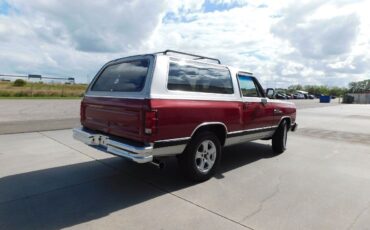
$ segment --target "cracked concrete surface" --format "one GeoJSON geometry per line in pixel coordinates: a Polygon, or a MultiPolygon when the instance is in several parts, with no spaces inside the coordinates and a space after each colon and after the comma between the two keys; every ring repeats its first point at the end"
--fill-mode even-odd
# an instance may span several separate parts
{"type": "MultiPolygon", "coordinates": [[[[283,154],[273,157],[269,141],[261,141],[225,148],[220,172],[209,181],[199,184],[190,183],[184,180],[177,168],[176,160],[172,158],[166,159],[167,166],[162,172],[151,165],[138,165],[128,161],[102,152],[75,141],[71,137],[71,130],[0,135],[0,229],[58,229],[62,228],[87,229],[225,229],[367,229],[370,225],[370,146],[367,142],[343,141],[333,138],[326,138],[324,130],[319,136],[305,133],[289,133],[288,150],[283,154]]],[[[303,129],[328,130],[328,135],[338,132],[366,135],[370,133],[362,127],[370,127],[370,121],[362,118],[370,113],[370,106],[351,106],[312,108],[298,111],[298,123],[303,129]],[[322,125],[314,123],[321,119],[322,125]]]]}
{"type": "Polygon", "coordinates": [[[262,210],[265,203],[266,202],[271,199],[275,196],[280,192],[280,188],[282,175],[278,177],[278,181],[276,187],[276,188],[271,194],[267,196],[263,199],[260,202],[259,200],[259,205],[257,209],[243,218],[241,221],[242,222],[246,221],[247,219],[252,217],[257,214],[262,210]]]}
{"type": "MultiPolygon", "coordinates": [[[[359,221],[362,218],[360,217],[364,217],[366,212],[368,212],[370,209],[370,203],[368,203],[368,205],[356,216],[354,220],[347,229],[349,230],[356,229],[360,229],[356,227],[356,225],[359,221]]],[[[367,221],[368,220],[370,216],[368,215],[367,221]]],[[[370,226],[367,227],[370,228],[370,226]]]]}

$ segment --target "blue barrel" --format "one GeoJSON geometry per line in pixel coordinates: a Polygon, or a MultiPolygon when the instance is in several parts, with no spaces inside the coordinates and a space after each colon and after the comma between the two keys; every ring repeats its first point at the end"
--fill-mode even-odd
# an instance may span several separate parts
{"type": "Polygon", "coordinates": [[[320,103],[330,103],[331,97],[329,96],[320,96],[320,103]]]}

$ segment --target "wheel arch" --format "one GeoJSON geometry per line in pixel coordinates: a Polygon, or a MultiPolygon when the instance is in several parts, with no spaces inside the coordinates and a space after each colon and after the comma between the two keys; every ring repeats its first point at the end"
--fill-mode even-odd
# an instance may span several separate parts
{"type": "Polygon", "coordinates": [[[292,124],[291,121],[291,117],[289,116],[283,116],[280,120],[279,125],[278,123],[278,128],[284,120],[285,122],[286,120],[288,127],[288,131],[290,129],[292,124]]]}
{"type": "Polygon", "coordinates": [[[205,131],[209,131],[214,133],[218,138],[221,144],[221,146],[224,146],[226,140],[227,132],[227,128],[225,124],[221,122],[206,122],[199,124],[193,131],[190,138],[192,138],[199,133],[205,131]]]}

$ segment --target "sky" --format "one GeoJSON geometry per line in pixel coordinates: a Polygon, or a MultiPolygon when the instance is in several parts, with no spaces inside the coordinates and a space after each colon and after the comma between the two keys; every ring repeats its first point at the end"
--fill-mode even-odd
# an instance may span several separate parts
{"type": "Polygon", "coordinates": [[[78,82],[86,82],[91,80],[102,65],[110,60],[131,55],[150,53],[171,49],[219,58],[224,63],[253,73],[265,87],[286,87],[293,84],[317,84],[331,86],[347,86],[349,82],[370,79],[370,22],[369,17],[370,1],[362,0],[291,1],[257,0],[252,1],[242,0],[104,0],[97,1],[78,0],[0,0],[0,74],[41,74],[45,76],[75,77],[78,82]]]}

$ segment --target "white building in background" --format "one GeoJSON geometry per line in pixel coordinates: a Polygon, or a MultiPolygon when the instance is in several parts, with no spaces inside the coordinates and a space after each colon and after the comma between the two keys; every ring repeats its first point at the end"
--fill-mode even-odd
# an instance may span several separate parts
{"type": "Polygon", "coordinates": [[[358,104],[370,104],[370,92],[368,93],[349,93],[346,95],[351,96],[353,97],[353,103],[358,104]]]}
{"type": "Polygon", "coordinates": [[[75,84],[75,78],[73,77],[44,77],[41,75],[35,74],[21,75],[1,74],[0,75],[0,81],[16,81],[14,80],[20,79],[24,80],[28,82],[43,82],[67,84],[75,84]]]}

